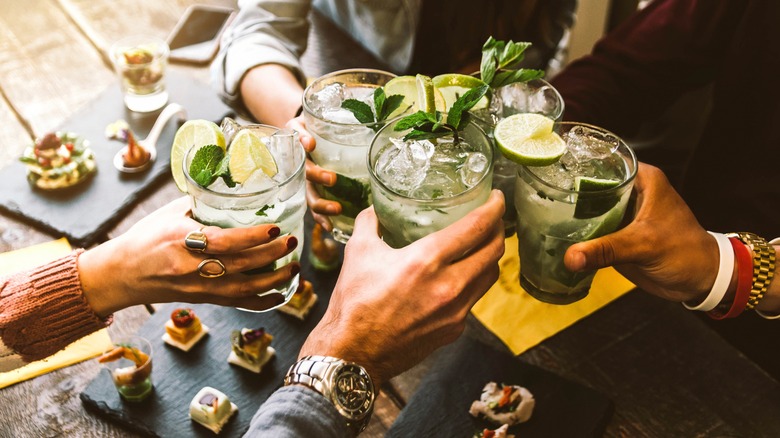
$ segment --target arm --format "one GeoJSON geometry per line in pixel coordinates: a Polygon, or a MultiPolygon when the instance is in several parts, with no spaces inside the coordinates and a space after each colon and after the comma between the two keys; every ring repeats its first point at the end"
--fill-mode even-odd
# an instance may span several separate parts
{"type": "MultiPolygon", "coordinates": [[[[719,268],[719,250],[716,242],[700,225],[690,210],[659,169],[641,163],[635,184],[637,207],[635,217],[626,227],[612,234],[571,246],[565,256],[566,267],[575,271],[613,266],[641,289],[665,299],[673,301],[701,302],[712,288],[719,268]]],[[[770,314],[780,314],[780,282],[776,278],[780,274],[776,263],[775,278],[757,309],[770,314]]],[[[732,302],[736,288],[737,273],[735,265],[731,279],[731,284],[723,302],[732,302]]],[[[780,245],[775,245],[775,250],[780,249],[780,245]]]]}
{"type": "Polygon", "coordinates": [[[190,252],[182,242],[188,232],[200,229],[202,225],[189,216],[189,198],[183,197],[158,210],[139,222],[124,234],[88,251],[79,250],[52,263],[0,280],[0,371],[5,371],[51,355],[76,340],[107,325],[112,312],[134,305],[178,301],[196,303],[206,302],[223,305],[264,310],[278,304],[283,299],[279,293],[258,298],[257,292],[271,289],[288,281],[299,271],[299,263],[293,263],[269,273],[247,276],[242,271],[263,266],[289,253],[298,243],[292,236],[277,238],[280,229],[273,224],[240,229],[202,228],[208,242],[206,253],[190,252]],[[226,274],[218,278],[201,278],[197,272],[197,265],[207,257],[218,258],[225,266],[226,274]]]}
{"type": "Polygon", "coordinates": [[[288,0],[284,1],[262,0],[241,0],[236,18],[222,38],[220,51],[212,64],[212,83],[225,101],[234,106],[243,104],[261,121],[281,126],[293,116],[300,103],[302,87],[306,82],[298,59],[306,48],[309,25],[307,18],[311,5],[311,0],[288,0]],[[283,113],[274,119],[275,111],[283,113]]]}
{"type": "Polygon", "coordinates": [[[734,32],[745,7],[745,2],[712,2],[700,0],[656,0],[597,43],[592,54],[575,61],[560,74],[553,79],[552,83],[564,98],[566,107],[564,118],[597,125],[630,136],[643,121],[654,117],[671,104],[684,92],[706,84],[719,74],[724,62],[723,54],[734,32]]]}

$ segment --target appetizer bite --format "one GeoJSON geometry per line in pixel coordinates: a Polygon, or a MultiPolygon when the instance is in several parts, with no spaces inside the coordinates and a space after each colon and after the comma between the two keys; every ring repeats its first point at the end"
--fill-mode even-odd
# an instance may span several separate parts
{"type": "Polygon", "coordinates": [[[275,355],[275,350],[270,346],[273,336],[266,332],[264,328],[254,329],[243,328],[241,331],[235,330],[231,333],[231,344],[232,350],[227,360],[230,363],[244,368],[255,373],[260,373],[263,366],[275,355]]]}
{"type": "Polygon", "coordinates": [[[302,320],[307,316],[310,310],[317,301],[318,297],[315,292],[314,294],[312,283],[303,279],[288,303],[278,308],[279,311],[283,313],[288,314],[302,320]]]}
{"type": "Polygon", "coordinates": [[[30,184],[44,190],[53,190],[67,188],[82,182],[95,173],[97,166],[94,154],[88,146],[88,142],[74,133],[68,132],[47,133],[43,138],[36,139],[34,145],[26,147],[20,160],[27,165],[27,177],[30,184]]]}
{"type": "Polygon", "coordinates": [[[176,308],[171,314],[170,318],[165,325],[165,332],[161,339],[167,344],[185,351],[189,351],[209,330],[207,326],[201,323],[199,318],[191,308],[176,308]]]}
{"type": "Polygon", "coordinates": [[[192,420],[200,424],[214,432],[215,434],[219,434],[224,425],[238,409],[236,405],[230,401],[227,395],[211,387],[203,387],[195,396],[192,400],[189,407],[189,415],[192,420]]]}
{"type": "Polygon", "coordinates": [[[108,364],[115,386],[122,397],[130,401],[140,401],[146,398],[151,392],[153,385],[151,380],[152,364],[151,357],[140,348],[127,343],[117,343],[115,348],[98,357],[98,363],[108,364]]]}
{"type": "Polygon", "coordinates": [[[527,421],[531,416],[535,405],[535,401],[532,394],[525,388],[520,386],[499,384],[490,381],[483,389],[480,400],[474,401],[471,406],[469,412],[474,417],[483,417],[498,424],[505,424],[512,426],[527,421]]]}
{"type": "Polygon", "coordinates": [[[123,120],[119,120],[108,125],[105,130],[106,138],[122,141],[126,145],[114,156],[114,166],[119,170],[123,172],[132,173],[140,172],[150,167],[156,157],[156,151],[150,151],[143,147],[135,138],[135,136],[127,123],[123,120]]]}
{"type": "Polygon", "coordinates": [[[515,435],[511,434],[508,434],[508,424],[505,424],[500,427],[496,429],[490,429],[486,428],[479,432],[474,435],[473,438],[515,438],[515,435]]]}

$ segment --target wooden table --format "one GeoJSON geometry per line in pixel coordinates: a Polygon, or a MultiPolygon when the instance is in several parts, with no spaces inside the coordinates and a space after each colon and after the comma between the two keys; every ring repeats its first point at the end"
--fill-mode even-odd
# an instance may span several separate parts
{"type": "MultiPolygon", "coordinates": [[[[606,429],[606,436],[761,436],[780,437],[780,385],[680,306],[659,300],[640,292],[633,292],[522,355],[522,359],[605,393],[615,402],[615,411],[606,429]]],[[[232,0],[29,0],[22,2],[4,2],[0,15],[0,127],[0,167],[12,164],[30,140],[54,128],[107,87],[116,86],[115,77],[105,53],[112,41],[139,32],[164,38],[191,2],[235,6],[232,0]]],[[[132,434],[85,411],[77,395],[98,372],[98,365],[91,360],[0,390],[0,437],[84,436],[124,437],[132,434]]],[[[305,59],[306,73],[311,76],[349,66],[382,67],[380,63],[315,14],[313,35],[305,59]]],[[[383,436],[434,361],[436,354],[415,368],[391,381],[382,393],[366,437],[383,436]]],[[[0,251],[14,250],[55,238],[11,217],[0,215],[0,251]]],[[[120,234],[140,218],[180,195],[171,181],[167,181],[141,202],[102,239],[120,234]]],[[[117,312],[111,334],[132,334],[150,315],[140,306],[117,312]]],[[[496,338],[473,320],[466,333],[498,346],[496,338]]],[[[207,84],[208,69],[175,65],[170,68],[189,74],[207,84]]]]}

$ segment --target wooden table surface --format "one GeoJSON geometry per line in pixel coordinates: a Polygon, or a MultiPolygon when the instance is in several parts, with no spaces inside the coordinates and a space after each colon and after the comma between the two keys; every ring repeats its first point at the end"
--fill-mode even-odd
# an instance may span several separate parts
{"type": "MultiPolygon", "coordinates": [[[[619,437],[719,436],[780,437],[780,385],[683,308],[635,291],[520,356],[522,360],[545,368],[604,393],[615,402],[615,410],[604,435],[619,437]]],[[[138,32],[165,38],[187,6],[195,2],[235,7],[233,0],[30,0],[3,2],[0,19],[0,167],[12,165],[30,140],[56,127],[109,86],[117,86],[106,52],[112,41],[138,32]]],[[[99,371],[96,361],[88,361],[0,390],[0,437],[125,437],[134,435],[85,411],[77,395],[99,371]]],[[[344,67],[382,67],[379,63],[321,18],[314,15],[314,30],[304,62],[309,77],[344,67]]],[[[382,393],[372,422],[364,436],[382,437],[436,359],[435,355],[392,381],[382,393]]],[[[0,252],[18,249],[60,237],[43,233],[15,218],[0,214],[0,252]]],[[[180,195],[169,179],[143,200],[103,238],[119,235],[138,219],[180,195]]],[[[132,334],[150,315],[140,306],[117,312],[111,334],[132,334]]],[[[208,87],[208,68],[171,65],[172,69],[192,75],[208,87]]],[[[498,346],[496,338],[472,320],[466,333],[498,346]]]]}

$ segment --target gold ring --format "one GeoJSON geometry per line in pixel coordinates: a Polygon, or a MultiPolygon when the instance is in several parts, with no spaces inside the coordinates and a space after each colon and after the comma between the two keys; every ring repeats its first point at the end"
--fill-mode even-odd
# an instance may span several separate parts
{"type": "Polygon", "coordinates": [[[185,236],[184,241],[185,246],[189,251],[204,253],[207,247],[207,236],[201,231],[206,227],[201,227],[199,230],[190,232],[185,236]]]}
{"type": "Polygon", "coordinates": [[[226,273],[226,269],[223,263],[219,260],[215,258],[204,259],[198,266],[197,269],[200,276],[206,278],[215,278],[220,277],[226,273]],[[215,264],[219,267],[220,271],[216,272],[211,271],[206,268],[211,264],[215,264]]]}

